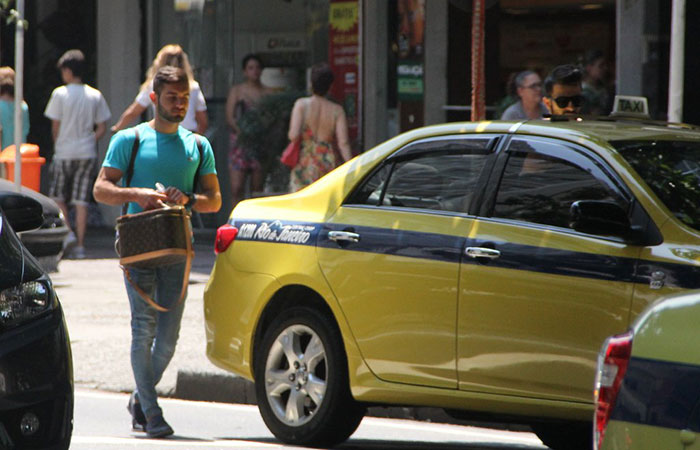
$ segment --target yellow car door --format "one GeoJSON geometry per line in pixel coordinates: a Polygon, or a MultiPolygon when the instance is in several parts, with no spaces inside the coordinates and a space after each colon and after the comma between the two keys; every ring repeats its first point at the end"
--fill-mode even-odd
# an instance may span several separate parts
{"type": "Polygon", "coordinates": [[[428,140],[410,145],[379,165],[348,198],[319,234],[318,253],[321,268],[340,304],[364,359],[375,375],[386,381],[457,389],[456,344],[457,288],[461,250],[473,222],[465,214],[485,165],[491,158],[492,138],[484,137],[477,139],[446,139],[428,140]]]}
{"type": "Polygon", "coordinates": [[[606,336],[624,331],[628,324],[635,268],[642,246],[628,244],[623,238],[589,234],[572,229],[571,206],[576,201],[600,202],[633,217],[640,215],[639,207],[617,177],[605,167],[603,161],[581,147],[549,139],[530,137],[514,137],[500,157],[495,176],[489,180],[490,191],[465,246],[465,255],[460,273],[458,332],[458,364],[460,389],[528,397],[590,402],[597,353],[606,336]]]}

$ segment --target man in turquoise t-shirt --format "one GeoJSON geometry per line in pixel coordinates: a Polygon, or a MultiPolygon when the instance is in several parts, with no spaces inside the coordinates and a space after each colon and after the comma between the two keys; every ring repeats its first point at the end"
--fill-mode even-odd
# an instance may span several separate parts
{"type": "MultiPolygon", "coordinates": [[[[182,205],[200,212],[217,212],[221,206],[221,197],[212,148],[206,138],[200,136],[203,160],[200,166],[200,154],[194,134],[179,126],[188,108],[189,96],[189,80],[183,69],[167,66],[160,69],[154,77],[154,90],[150,96],[157,109],[154,120],[120,132],[113,136],[93,191],[96,201],[112,205],[129,203],[129,213],[165,207],[165,203],[182,205]],[[135,129],[138,130],[139,142],[130,185],[126,187],[120,181],[127,170],[134,145],[135,129]],[[199,166],[200,192],[195,193],[194,176],[199,166]],[[156,182],[166,187],[161,193],[156,189],[156,182]]],[[[168,311],[159,312],[144,300],[125,276],[125,283],[131,309],[131,325],[132,331],[131,360],[136,386],[128,405],[132,418],[132,424],[135,429],[143,428],[150,437],[158,438],[173,435],[173,430],[163,417],[155,388],[174,353],[185,303],[178,301],[184,274],[184,263],[148,269],[128,269],[132,282],[168,311]]]]}

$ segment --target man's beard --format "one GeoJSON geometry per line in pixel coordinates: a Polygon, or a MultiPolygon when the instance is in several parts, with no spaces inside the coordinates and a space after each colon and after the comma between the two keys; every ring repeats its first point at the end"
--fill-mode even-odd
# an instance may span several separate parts
{"type": "Polygon", "coordinates": [[[160,101],[157,106],[157,112],[160,117],[165,120],[172,123],[179,123],[183,121],[186,113],[182,113],[182,115],[181,116],[177,116],[168,114],[166,110],[161,106],[160,101]]]}

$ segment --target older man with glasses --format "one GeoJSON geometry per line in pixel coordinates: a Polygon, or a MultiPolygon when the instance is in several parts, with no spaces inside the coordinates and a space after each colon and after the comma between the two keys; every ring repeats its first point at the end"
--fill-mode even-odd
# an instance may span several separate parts
{"type": "Polygon", "coordinates": [[[527,70],[517,74],[514,80],[515,92],[520,100],[507,108],[501,116],[501,120],[517,120],[538,119],[548,112],[547,108],[542,102],[542,82],[538,74],[533,71],[527,70]]]}
{"type": "Polygon", "coordinates": [[[543,100],[551,115],[578,115],[584,100],[582,94],[582,72],[577,66],[570,64],[556,66],[550,73],[545,80],[544,86],[546,95],[543,100]]]}

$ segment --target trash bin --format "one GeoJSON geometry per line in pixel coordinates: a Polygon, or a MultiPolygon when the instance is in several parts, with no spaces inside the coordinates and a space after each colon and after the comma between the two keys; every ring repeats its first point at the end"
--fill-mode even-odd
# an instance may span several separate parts
{"type": "MultiPolygon", "coordinates": [[[[25,143],[20,146],[21,160],[21,184],[26,187],[36,191],[40,190],[41,167],[45,162],[45,158],[39,156],[39,145],[25,143]]],[[[10,145],[0,152],[0,163],[4,163],[7,180],[14,181],[15,174],[14,170],[15,160],[15,145],[10,145]]]]}

